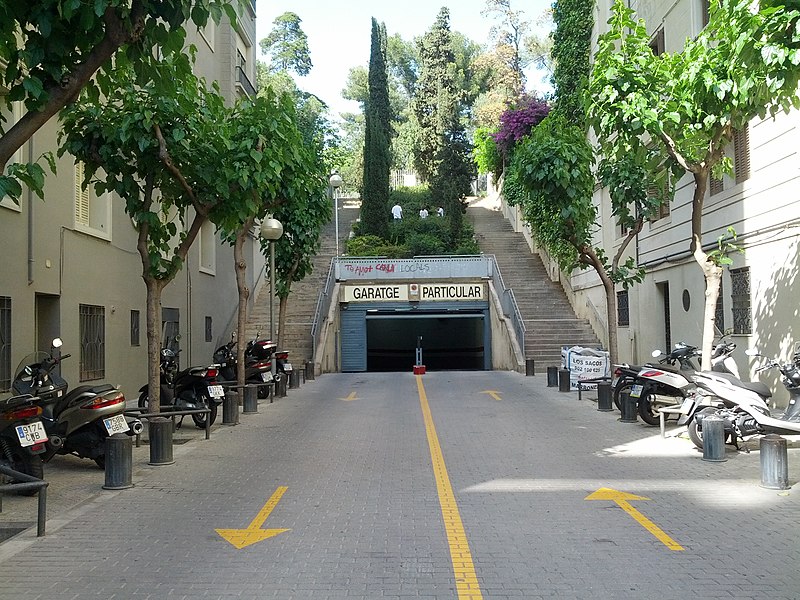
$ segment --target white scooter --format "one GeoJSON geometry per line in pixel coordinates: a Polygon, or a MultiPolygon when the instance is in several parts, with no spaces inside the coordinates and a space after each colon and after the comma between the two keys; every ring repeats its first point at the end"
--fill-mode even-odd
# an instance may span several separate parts
{"type": "MultiPolygon", "coordinates": [[[[697,373],[693,379],[698,388],[697,399],[708,404],[716,404],[697,411],[687,428],[690,437],[697,448],[702,448],[702,424],[704,419],[710,416],[717,416],[723,418],[726,435],[730,436],[731,442],[738,447],[738,441],[764,434],[800,435],[800,342],[795,347],[791,363],[780,364],[776,359],[770,359],[766,365],[757,369],[756,373],[776,366],[781,373],[781,381],[790,393],[790,400],[786,411],[778,416],[772,416],[767,401],[772,395],[768,387],[761,382],[743,382],[732,376],[719,373],[697,373]]],[[[761,356],[757,350],[749,350],[745,352],[750,356],[761,356]]]]}

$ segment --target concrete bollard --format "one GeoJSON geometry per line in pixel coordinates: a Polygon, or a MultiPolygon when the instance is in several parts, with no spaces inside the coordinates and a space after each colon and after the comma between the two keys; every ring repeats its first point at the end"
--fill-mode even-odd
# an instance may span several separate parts
{"type": "Polygon", "coordinates": [[[785,490],[791,487],[788,483],[788,464],[787,441],[779,435],[775,434],[769,434],[761,438],[760,445],[761,487],[772,489],[785,490]]]}
{"type": "Polygon", "coordinates": [[[528,358],[525,360],[526,372],[526,376],[535,376],[535,370],[534,359],[532,358],[528,358]]]}
{"type": "Polygon", "coordinates": [[[570,382],[569,371],[565,369],[559,369],[558,374],[558,382],[559,392],[570,392],[570,382]]]}
{"type": "Polygon", "coordinates": [[[124,433],[118,433],[106,438],[105,443],[105,483],[101,488],[111,490],[119,490],[133,487],[132,480],[132,458],[133,438],[124,433]]]}
{"type": "Polygon", "coordinates": [[[305,377],[306,381],[311,381],[315,379],[315,367],[313,361],[307,361],[305,365],[305,377]]]}
{"type": "Polygon", "coordinates": [[[554,366],[549,366],[546,368],[547,378],[547,387],[558,387],[558,367],[554,366]]]}
{"type": "Polygon", "coordinates": [[[300,387],[300,375],[299,371],[292,370],[289,375],[289,389],[296,389],[300,387]]]}
{"type": "Polygon", "coordinates": [[[722,462],[726,460],[725,455],[725,447],[724,443],[725,435],[724,427],[725,423],[721,417],[712,415],[702,419],[703,451],[703,460],[711,462],[722,462]]]}
{"type": "Polygon", "coordinates": [[[232,389],[227,389],[223,401],[223,424],[230,425],[237,425],[239,422],[239,415],[238,392],[232,389]]]}
{"type": "Polygon", "coordinates": [[[173,451],[173,424],[171,419],[163,417],[152,417],[148,419],[148,436],[150,448],[150,458],[149,465],[160,466],[174,464],[173,451]]]}
{"type": "Polygon", "coordinates": [[[630,396],[630,393],[626,391],[621,391],[620,396],[621,416],[618,420],[624,423],[637,423],[638,421],[637,409],[638,399],[630,396]]]}
{"type": "Polygon", "coordinates": [[[276,397],[281,398],[286,397],[287,393],[287,377],[282,376],[277,379],[275,386],[275,393],[276,397]]]}
{"type": "Polygon", "coordinates": [[[607,382],[599,382],[597,386],[598,404],[597,411],[608,412],[613,411],[612,404],[611,384],[607,382]]]}
{"type": "Polygon", "coordinates": [[[245,386],[244,390],[243,409],[243,414],[250,414],[258,412],[258,392],[259,386],[251,384],[245,386]]]}

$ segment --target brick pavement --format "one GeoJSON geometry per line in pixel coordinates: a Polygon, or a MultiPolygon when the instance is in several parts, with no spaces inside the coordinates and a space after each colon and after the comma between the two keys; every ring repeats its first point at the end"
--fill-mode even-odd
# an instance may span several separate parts
{"type": "MultiPolygon", "coordinates": [[[[57,457],[49,466],[48,536],[37,540],[32,529],[0,545],[0,598],[364,598],[459,598],[415,381],[410,373],[324,375],[252,415],[242,415],[242,425],[216,427],[209,442],[198,432],[195,440],[175,448],[175,465],[150,468],[146,447],[134,452],[134,488],[116,492],[100,490],[104,476],[88,462],[57,457]],[[288,488],[262,526],[291,530],[238,550],[215,533],[216,528],[246,528],[280,485],[288,488]]],[[[728,451],[725,463],[706,463],[686,438],[659,438],[657,429],[617,422],[617,413],[599,413],[592,402],[545,387],[545,378],[508,373],[449,372],[425,374],[423,382],[483,598],[800,598],[800,577],[795,568],[800,548],[797,541],[798,499],[794,493],[759,488],[759,454],[728,451]],[[629,503],[685,549],[673,552],[612,501],[584,499],[604,486],[651,499],[629,503]],[[494,389],[502,400],[480,393],[494,389]]],[[[0,523],[29,516],[36,499],[6,499],[0,523]]],[[[800,451],[791,449],[790,481],[800,480],[800,451]]]]}

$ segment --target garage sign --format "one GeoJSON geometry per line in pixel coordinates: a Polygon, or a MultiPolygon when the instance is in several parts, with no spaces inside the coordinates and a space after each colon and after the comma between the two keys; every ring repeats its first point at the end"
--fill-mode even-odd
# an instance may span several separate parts
{"type": "Polygon", "coordinates": [[[481,283],[469,284],[424,284],[413,283],[409,284],[385,285],[368,285],[344,286],[342,302],[410,301],[455,301],[459,300],[472,301],[481,301],[485,299],[485,284],[481,283]]]}

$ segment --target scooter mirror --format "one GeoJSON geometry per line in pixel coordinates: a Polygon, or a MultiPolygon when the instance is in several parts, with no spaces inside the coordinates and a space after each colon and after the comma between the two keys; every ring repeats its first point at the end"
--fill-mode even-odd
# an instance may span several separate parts
{"type": "Polygon", "coordinates": [[[63,344],[62,340],[59,338],[54,338],[52,342],[52,347],[55,348],[60,348],[63,344]]]}
{"type": "Polygon", "coordinates": [[[662,355],[662,351],[660,350],[654,350],[651,354],[654,358],[658,357],[662,355]]]}

